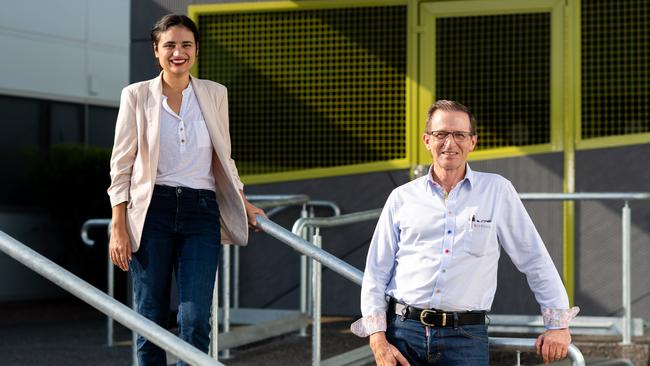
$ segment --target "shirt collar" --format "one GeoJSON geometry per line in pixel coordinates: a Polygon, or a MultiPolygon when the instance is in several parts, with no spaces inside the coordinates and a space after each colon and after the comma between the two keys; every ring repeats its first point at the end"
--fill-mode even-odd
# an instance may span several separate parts
{"type": "MultiPolygon", "coordinates": [[[[182,92],[183,99],[185,100],[185,97],[190,96],[191,96],[193,92],[192,84],[191,80],[190,83],[188,85],[182,92]]],[[[165,101],[168,97],[163,94],[162,96],[165,101]]]]}
{"type": "MultiPolygon", "coordinates": [[[[426,178],[424,182],[426,190],[430,190],[433,191],[433,187],[440,187],[440,185],[433,180],[432,175],[433,163],[429,168],[426,178]]],[[[470,167],[468,163],[466,163],[466,172],[465,177],[458,183],[462,185],[464,181],[467,181],[471,188],[476,178],[475,174],[470,167]]]]}

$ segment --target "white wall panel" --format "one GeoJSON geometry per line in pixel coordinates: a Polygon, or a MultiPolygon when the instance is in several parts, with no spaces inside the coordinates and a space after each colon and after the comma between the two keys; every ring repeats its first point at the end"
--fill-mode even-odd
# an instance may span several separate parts
{"type": "Polygon", "coordinates": [[[18,1],[7,1],[2,6],[2,10],[0,13],[0,27],[6,29],[27,34],[34,33],[42,34],[54,38],[62,38],[83,41],[85,38],[85,26],[86,0],[22,0],[18,1]]]}
{"type": "Polygon", "coordinates": [[[0,49],[10,50],[12,57],[4,57],[0,71],[0,94],[13,95],[106,105],[118,105],[121,89],[128,84],[129,69],[130,5],[129,0],[102,1],[98,0],[24,0],[5,3],[0,16],[0,49]]]}
{"type": "Polygon", "coordinates": [[[86,97],[86,91],[85,52],[83,44],[62,42],[55,39],[48,40],[44,38],[34,39],[20,38],[5,34],[0,34],[0,49],[7,50],[12,50],[17,57],[4,57],[2,64],[2,76],[0,80],[0,87],[11,90],[30,91],[74,97],[86,97]]]}
{"type": "Polygon", "coordinates": [[[122,88],[128,84],[128,72],[123,72],[129,68],[128,49],[118,50],[120,51],[91,48],[88,53],[89,88],[94,97],[102,99],[115,100],[119,102],[120,93],[122,88]]]}
{"type": "Polygon", "coordinates": [[[113,0],[109,1],[103,0],[88,0],[88,39],[90,43],[98,43],[115,46],[121,48],[128,47],[130,34],[129,35],[130,23],[130,19],[129,12],[130,4],[129,0],[113,0]]]}

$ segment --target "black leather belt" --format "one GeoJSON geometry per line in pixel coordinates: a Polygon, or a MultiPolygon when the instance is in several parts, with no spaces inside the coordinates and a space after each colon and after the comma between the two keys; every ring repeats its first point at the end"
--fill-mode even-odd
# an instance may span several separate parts
{"type": "Polygon", "coordinates": [[[388,311],[408,319],[416,320],[425,325],[435,327],[451,327],[455,328],[459,326],[485,324],[486,311],[460,312],[446,312],[435,309],[421,309],[396,302],[393,298],[389,303],[388,311]]]}

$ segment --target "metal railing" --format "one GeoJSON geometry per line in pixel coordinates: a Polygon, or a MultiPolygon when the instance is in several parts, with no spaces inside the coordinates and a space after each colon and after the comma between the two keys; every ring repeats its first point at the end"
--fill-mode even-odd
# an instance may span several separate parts
{"type": "MultiPolygon", "coordinates": [[[[375,209],[366,211],[325,218],[307,217],[302,217],[295,222],[292,228],[292,233],[301,236],[304,240],[307,229],[315,229],[316,234],[311,236],[311,240],[313,244],[320,248],[321,244],[320,228],[329,227],[333,227],[377,219],[381,213],[381,209],[375,209]]],[[[312,364],[319,364],[321,351],[320,329],[321,323],[321,301],[320,301],[322,289],[321,276],[321,267],[316,260],[311,267],[312,289],[311,305],[312,325],[312,364]]],[[[301,292],[301,304],[308,304],[309,302],[302,298],[303,294],[301,292]]]]}
{"type": "Polygon", "coordinates": [[[548,201],[573,201],[596,200],[613,200],[624,201],[624,205],[622,209],[622,294],[623,320],[622,345],[630,345],[632,337],[632,321],[631,310],[632,306],[631,295],[631,210],[627,201],[636,200],[650,200],[650,193],[644,192],[632,192],[628,193],[614,192],[612,193],[609,192],[605,193],[522,193],[518,195],[523,200],[548,201]]]}
{"type": "MultiPolygon", "coordinates": [[[[342,260],[300,237],[265,218],[257,216],[258,228],[286,244],[295,250],[319,262],[345,278],[359,285],[362,285],[363,272],[342,260]]],[[[501,338],[490,337],[490,343],[492,347],[502,348],[523,349],[528,350],[535,349],[534,345],[535,339],[501,338]]],[[[357,222],[363,218],[367,220],[374,215],[376,210],[372,210],[357,214],[343,215],[340,217],[330,219],[325,221],[336,220],[346,223],[357,222]]],[[[568,356],[571,360],[573,366],[585,366],[584,358],[579,350],[575,345],[571,344],[569,347],[568,356]]],[[[312,357],[312,364],[315,366],[320,365],[320,354],[318,350],[312,357]]],[[[363,357],[368,357],[367,346],[362,348],[367,352],[362,352],[352,351],[363,357]]],[[[318,305],[314,312],[315,316],[320,316],[319,312],[320,304],[318,305]]],[[[315,281],[320,281],[320,276],[315,275],[311,278],[315,281]]],[[[304,225],[307,225],[311,219],[303,219],[304,225]]],[[[314,302],[319,304],[320,296],[317,296],[314,302]]],[[[314,268],[318,269],[318,265],[314,268]]],[[[319,219],[312,219],[315,221],[319,219]]]]}
{"type": "MultiPolygon", "coordinates": [[[[496,347],[507,350],[513,350],[517,352],[517,358],[515,366],[519,366],[520,364],[519,353],[522,349],[530,352],[535,352],[536,348],[535,343],[537,339],[525,338],[516,338],[494,337],[489,337],[489,345],[492,347],[496,347]]],[[[585,360],[579,349],[571,343],[568,348],[567,357],[572,360],[572,365],[577,366],[581,366],[585,365],[585,360]]]]}
{"type": "Polygon", "coordinates": [[[163,328],[84,281],[0,230],[0,250],[24,265],[85,302],[161,347],[181,359],[193,365],[223,365],[163,328]]]}
{"type": "MultiPolygon", "coordinates": [[[[231,309],[239,309],[239,246],[234,246],[231,253],[231,246],[223,246],[221,269],[221,276],[217,275],[217,283],[221,277],[223,296],[223,303],[220,308],[223,320],[221,325],[224,333],[229,333],[231,322],[231,309]],[[233,283],[231,288],[231,268],[233,269],[232,277],[233,283]]],[[[340,209],[334,202],[322,200],[311,200],[305,195],[248,195],[247,199],[261,208],[270,209],[266,215],[271,216],[291,206],[302,206],[301,216],[314,217],[314,207],[323,207],[331,209],[334,215],[340,215],[340,209]]],[[[93,246],[95,242],[89,237],[89,230],[98,227],[107,227],[107,237],[110,238],[110,219],[90,219],[83,224],[81,230],[81,239],[86,245],[93,246]]],[[[114,297],[114,265],[107,254],[107,292],[110,297],[114,297]]],[[[106,321],[107,346],[114,346],[114,320],[109,316],[106,321]]],[[[212,307],[216,315],[218,308],[218,297],[216,292],[212,307]]],[[[132,356],[135,361],[136,354],[135,343],[136,336],[133,332],[132,356]]],[[[211,349],[218,349],[218,338],[213,337],[211,341],[211,349]]],[[[230,356],[229,349],[222,349],[221,358],[226,359],[230,356]]],[[[213,334],[219,333],[216,327],[217,322],[213,322],[213,334]]]]}

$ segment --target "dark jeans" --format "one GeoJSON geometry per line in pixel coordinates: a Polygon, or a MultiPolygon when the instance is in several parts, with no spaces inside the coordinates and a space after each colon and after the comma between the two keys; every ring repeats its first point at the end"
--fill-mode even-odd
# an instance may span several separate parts
{"type": "MultiPolygon", "coordinates": [[[[209,344],[211,305],[216,273],[221,249],[219,211],[214,192],[183,187],[169,187],[156,185],[146,217],[140,247],[133,257],[130,267],[133,279],[134,297],[137,311],[144,316],[162,326],[167,328],[170,309],[170,295],[172,270],[175,274],[179,301],[178,317],[179,337],[203,351],[207,353],[209,344]]],[[[143,337],[138,337],[137,343],[139,364],[143,366],[156,365],[166,365],[166,352],[143,337]]],[[[180,360],[178,365],[185,365],[180,360]]]]}
{"type": "Polygon", "coordinates": [[[474,366],[488,365],[489,354],[488,345],[487,325],[467,325],[456,328],[445,328],[425,326],[418,321],[408,319],[402,320],[400,316],[389,314],[387,320],[387,328],[386,335],[389,342],[396,347],[409,362],[411,366],[422,365],[461,366],[461,365],[474,366]]]}

